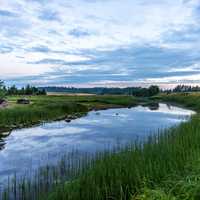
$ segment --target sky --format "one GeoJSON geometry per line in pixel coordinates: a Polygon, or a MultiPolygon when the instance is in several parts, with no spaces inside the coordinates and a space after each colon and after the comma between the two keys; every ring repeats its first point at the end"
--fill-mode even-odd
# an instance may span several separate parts
{"type": "Polygon", "coordinates": [[[39,86],[62,86],[91,87],[104,86],[109,87],[146,86],[152,84],[156,84],[162,87],[171,87],[177,84],[200,84],[200,0],[80,0],[0,0],[0,79],[4,80],[6,84],[10,85],[14,84],[21,86],[28,84],[39,86]]]}

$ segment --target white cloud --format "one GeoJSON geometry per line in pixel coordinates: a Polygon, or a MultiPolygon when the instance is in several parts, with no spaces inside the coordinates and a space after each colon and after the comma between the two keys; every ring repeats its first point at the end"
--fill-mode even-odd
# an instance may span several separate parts
{"type": "MultiPolygon", "coordinates": [[[[67,69],[75,74],[86,69],[90,70],[100,70],[107,67],[95,63],[91,66],[79,66],[79,71],[58,65],[54,63],[50,64],[35,65],[32,63],[45,59],[60,59],[74,62],[91,60],[93,59],[88,51],[103,51],[107,50],[112,51],[122,48],[132,46],[139,49],[145,45],[169,49],[186,49],[191,52],[200,41],[196,37],[198,31],[194,34],[193,30],[198,30],[199,26],[198,14],[195,11],[199,5],[199,0],[184,1],[180,0],[175,1],[169,0],[151,0],[117,0],[100,1],[78,0],[66,1],[60,0],[44,1],[34,0],[12,0],[14,1],[1,0],[0,5],[0,9],[15,13],[16,17],[2,17],[0,13],[0,41],[5,45],[11,46],[13,51],[9,53],[0,54],[0,63],[1,77],[11,76],[38,75],[45,73],[49,73],[57,69],[67,69]],[[180,34],[183,32],[189,35],[182,41],[171,40],[176,33],[180,34]],[[30,52],[31,47],[47,47],[46,51],[30,52]],[[190,38],[190,34],[194,35],[195,41],[185,40],[190,38]]],[[[190,67],[186,66],[185,68],[180,70],[171,69],[167,72],[185,72],[190,71],[190,67]]],[[[127,66],[122,63],[121,67],[125,72],[127,66]]],[[[134,58],[138,55],[130,55],[134,58]]],[[[154,63],[158,62],[155,58],[154,63]]],[[[167,77],[166,80],[172,80],[167,77]]],[[[134,70],[137,71],[134,65],[134,70]]],[[[115,72],[113,74],[120,74],[115,72]]],[[[95,58],[99,55],[95,55],[95,58]]]]}

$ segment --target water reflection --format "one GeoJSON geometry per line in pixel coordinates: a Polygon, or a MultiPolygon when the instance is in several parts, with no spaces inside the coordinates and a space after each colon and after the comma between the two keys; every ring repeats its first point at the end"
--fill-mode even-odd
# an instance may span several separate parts
{"type": "Polygon", "coordinates": [[[4,140],[1,138],[0,139],[0,150],[2,150],[4,148],[5,144],[4,140]]]}
{"type": "Polygon", "coordinates": [[[171,106],[164,104],[154,104],[148,107],[144,107],[140,106],[128,109],[127,108],[119,109],[114,109],[99,111],[91,111],[88,115],[70,122],[70,123],[63,121],[48,123],[39,126],[12,131],[10,135],[0,139],[0,173],[1,177],[0,180],[16,172],[20,173],[25,171],[30,168],[38,168],[38,166],[44,165],[49,162],[54,163],[58,161],[63,153],[71,152],[72,149],[77,149],[82,152],[88,152],[101,151],[114,146],[120,142],[121,144],[125,144],[131,141],[139,140],[143,140],[151,134],[156,132],[157,130],[167,128],[179,124],[179,123],[187,120],[190,115],[194,113],[194,112],[173,106],[171,106]]]}
{"type": "Polygon", "coordinates": [[[6,138],[8,137],[10,133],[4,133],[0,135],[0,151],[4,149],[6,144],[5,139],[6,138]]]}
{"type": "Polygon", "coordinates": [[[159,103],[155,102],[151,102],[153,103],[148,103],[147,105],[143,105],[143,107],[149,107],[147,108],[153,111],[154,110],[158,110],[159,108],[159,103]]]}

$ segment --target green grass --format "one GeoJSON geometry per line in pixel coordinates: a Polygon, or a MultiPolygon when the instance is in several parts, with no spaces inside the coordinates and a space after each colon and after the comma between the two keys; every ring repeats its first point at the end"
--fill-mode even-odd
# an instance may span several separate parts
{"type": "Polygon", "coordinates": [[[151,191],[152,199],[160,199],[153,195],[160,195],[162,200],[166,199],[173,196],[179,199],[191,199],[196,195],[198,191],[194,192],[190,192],[186,189],[184,198],[178,198],[180,189],[181,192],[181,185],[174,186],[182,180],[182,177],[187,177],[193,169],[193,165],[197,162],[200,157],[200,136],[199,132],[200,128],[200,120],[195,116],[191,121],[180,126],[167,131],[156,137],[150,139],[144,146],[140,145],[134,145],[129,150],[125,150],[121,153],[108,155],[104,158],[98,160],[92,168],[83,174],[75,181],[63,186],[59,187],[45,199],[54,200],[71,199],[76,200],[83,199],[87,200],[120,199],[145,199],[143,195],[147,195],[147,191],[151,191]]]}
{"type": "Polygon", "coordinates": [[[7,98],[9,104],[8,108],[0,109],[0,131],[9,130],[13,128],[28,126],[38,123],[51,120],[55,120],[65,118],[68,114],[81,113],[85,113],[92,109],[98,109],[115,107],[124,106],[135,105],[136,99],[132,97],[128,96],[36,96],[26,97],[31,100],[31,105],[17,105],[16,103],[17,99],[22,98],[19,96],[11,96],[7,98]]]}
{"type": "Polygon", "coordinates": [[[173,94],[167,94],[169,95],[163,94],[156,97],[154,97],[154,101],[155,99],[159,100],[162,100],[166,102],[176,103],[178,104],[186,107],[198,111],[196,112],[200,112],[200,93],[177,93],[173,94]]]}
{"type": "MultiPolygon", "coordinates": [[[[103,199],[124,200],[128,199],[135,200],[195,200],[200,199],[200,117],[198,113],[190,121],[179,126],[163,132],[152,138],[150,138],[148,142],[143,145],[136,144],[125,150],[120,153],[108,155],[95,162],[94,166],[74,181],[56,188],[54,192],[51,193],[43,199],[52,200],[60,200],[64,199],[77,200],[105,200],[103,199]]],[[[200,98],[199,94],[192,94],[190,95],[180,94],[159,97],[160,99],[184,105],[198,111],[200,110],[200,98]]]]}
{"type": "MultiPolygon", "coordinates": [[[[87,155],[78,160],[75,154],[71,157],[60,163],[54,168],[47,167],[39,171],[44,173],[38,173],[31,184],[27,178],[17,184],[18,192],[18,199],[33,199],[39,196],[41,200],[196,200],[200,199],[200,115],[198,112],[189,122],[183,123],[180,126],[169,129],[157,134],[149,139],[146,143],[142,144],[138,143],[128,145],[125,149],[98,154],[91,158],[87,155]],[[67,163],[71,163],[69,166],[67,163]]],[[[162,95],[156,98],[162,100],[180,104],[196,110],[200,112],[200,94],[194,94],[185,95],[180,94],[162,95]]],[[[3,194],[5,200],[9,199],[8,196],[12,193],[13,183],[3,194]]]]}

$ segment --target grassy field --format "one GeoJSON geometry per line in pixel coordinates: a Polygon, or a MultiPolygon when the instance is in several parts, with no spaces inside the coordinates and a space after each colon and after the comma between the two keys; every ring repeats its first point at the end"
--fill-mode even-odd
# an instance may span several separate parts
{"type": "Polygon", "coordinates": [[[17,99],[22,98],[19,96],[13,96],[7,97],[8,104],[8,108],[0,108],[0,132],[9,130],[15,128],[29,126],[46,121],[62,119],[66,117],[70,114],[80,113],[84,114],[93,109],[102,109],[118,107],[129,106],[135,105],[137,102],[134,97],[126,96],[58,96],[31,96],[27,97],[31,103],[30,105],[20,105],[16,104],[17,99]]]}
{"type": "MultiPolygon", "coordinates": [[[[162,132],[152,137],[144,144],[132,144],[121,150],[116,150],[99,154],[91,158],[86,155],[79,160],[73,158],[74,154],[69,158],[59,163],[57,167],[53,168],[48,166],[44,169],[40,170],[35,177],[33,182],[30,182],[29,179],[24,179],[19,183],[12,182],[11,186],[3,193],[4,200],[8,200],[10,196],[16,195],[17,199],[38,199],[39,195],[41,200],[200,200],[200,105],[200,94],[173,94],[171,95],[161,95],[155,98],[158,100],[172,102],[196,110],[197,114],[191,118],[191,120],[178,126],[162,132]],[[67,182],[69,176],[72,180],[67,182]],[[71,165],[66,164],[71,162],[71,165]]],[[[112,104],[117,101],[119,105],[124,98],[116,100],[114,97],[107,98],[101,97],[101,103],[108,102],[112,104]]],[[[98,103],[100,99],[93,99],[92,102],[83,98],[76,101],[78,103],[89,104],[98,103]]]]}

